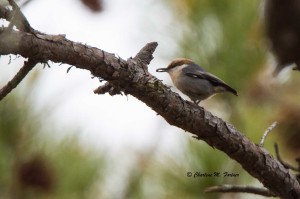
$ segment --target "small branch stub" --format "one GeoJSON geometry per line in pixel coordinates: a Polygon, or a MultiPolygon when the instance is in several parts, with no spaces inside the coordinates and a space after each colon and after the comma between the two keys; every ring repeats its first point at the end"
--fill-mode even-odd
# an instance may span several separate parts
{"type": "Polygon", "coordinates": [[[112,96],[114,95],[121,94],[122,96],[122,92],[113,86],[108,82],[107,81],[104,85],[100,86],[94,90],[95,95],[96,94],[100,94],[98,95],[108,93],[112,96]]]}
{"type": "Polygon", "coordinates": [[[276,121],[272,123],[266,130],[260,140],[260,142],[259,146],[262,147],[264,146],[264,142],[267,135],[277,126],[277,122],[276,121]]]}
{"type": "Polygon", "coordinates": [[[151,43],[147,43],[137,54],[134,58],[136,61],[136,59],[141,60],[142,64],[147,65],[149,65],[151,61],[153,58],[153,54],[158,45],[158,43],[156,42],[149,42],[151,43]]]}

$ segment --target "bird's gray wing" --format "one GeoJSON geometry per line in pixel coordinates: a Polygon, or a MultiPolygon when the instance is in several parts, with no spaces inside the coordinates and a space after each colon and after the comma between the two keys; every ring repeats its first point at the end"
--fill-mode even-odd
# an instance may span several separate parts
{"type": "Polygon", "coordinates": [[[222,87],[226,89],[228,91],[234,94],[235,95],[237,95],[237,91],[228,85],[223,81],[217,77],[207,72],[199,70],[187,70],[183,71],[185,75],[186,75],[190,77],[195,78],[204,79],[210,82],[213,86],[218,87],[222,87]]]}

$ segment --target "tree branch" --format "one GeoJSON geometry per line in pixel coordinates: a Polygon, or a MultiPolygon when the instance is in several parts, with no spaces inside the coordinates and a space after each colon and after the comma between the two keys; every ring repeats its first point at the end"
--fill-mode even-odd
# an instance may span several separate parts
{"type": "Polygon", "coordinates": [[[264,142],[267,135],[276,127],[277,123],[276,121],[272,123],[271,126],[268,127],[264,133],[260,140],[259,146],[262,147],[264,146],[264,142]]]}
{"type": "Polygon", "coordinates": [[[221,186],[217,186],[209,187],[205,189],[205,192],[209,193],[214,192],[233,193],[231,192],[238,193],[248,193],[260,195],[268,197],[276,197],[277,195],[267,189],[263,188],[253,187],[249,186],[245,186],[227,185],[223,185],[221,186]]]}
{"type": "Polygon", "coordinates": [[[13,30],[9,31],[5,27],[0,30],[0,55],[13,54],[31,58],[40,62],[45,62],[50,61],[69,64],[82,69],[88,70],[96,77],[102,78],[110,83],[113,87],[118,88],[123,92],[131,95],[142,101],[165,119],[170,124],[183,129],[195,135],[197,139],[203,140],[211,146],[224,152],[230,157],[240,163],[245,170],[263,183],[265,187],[280,197],[293,199],[300,197],[300,186],[295,176],[290,173],[280,162],[276,160],[262,148],[252,142],[230,124],[215,116],[203,108],[182,99],[178,94],[173,92],[159,80],[149,73],[146,66],[152,60],[152,54],[157,46],[156,42],[149,43],[139,52],[137,56],[126,61],[112,54],[96,48],[70,41],[63,37],[56,40],[50,39],[42,35],[22,32],[13,30]]]}
{"type": "Polygon", "coordinates": [[[33,30],[30,25],[26,18],[21,11],[18,5],[12,0],[8,0],[9,4],[12,6],[13,10],[12,14],[10,14],[10,19],[9,17],[10,23],[8,27],[10,29],[12,29],[14,25],[21,30],[27,32],[32,32],[33,30]]]}
{"type": "Polygon", "coordinates": [[[18,72],[4,87],[0,89],[0,101],[12,91],[23,79],[37,63],[36,61],[30,59],[27,61],[25,61],[23,66],[18,72]]]}
{"type": "Polygon", "coordinates": [[[285,168],[293,170],[299,172],[300,170],[300,168],[295,167],[287,163],[282,160],[280,155],[279,152],[278,144],[276,142],[274,145],[276,157],[277,159],[285,168]]]}

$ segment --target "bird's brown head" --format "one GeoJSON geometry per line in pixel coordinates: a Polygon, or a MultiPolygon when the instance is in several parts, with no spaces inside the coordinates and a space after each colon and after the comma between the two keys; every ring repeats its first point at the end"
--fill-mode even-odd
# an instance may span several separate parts
{"type": "Polygon", "coordinates": [[[170,64],[169,64],[167,68],[160,68],[155,71],[158,72],[167,72],[172,69],[176,67],[181,66],[185,64],[193,64],[195,63],[191,60],[186,58],[177,58],[173,60],[172,60],[170,64]]]}

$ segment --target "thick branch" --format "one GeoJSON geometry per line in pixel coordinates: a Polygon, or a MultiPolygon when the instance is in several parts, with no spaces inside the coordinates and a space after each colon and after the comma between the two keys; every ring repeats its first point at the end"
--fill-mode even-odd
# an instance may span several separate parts
{"type": "Polygon", "coordinates": [[[170,124],[176,126],[192,133],[199,139],[203,140],[211,146],[223,151],[230,157],[238,162],[253,176],[262,182],[266,188],[283,198],[300,198],[300,186],[295,176],[290,173],[283,165],[264,150],[253,143],[241,133],[236,130],[233,126],[200,107],[190,102],[184,100],[177,94],[173,92],[159,80],[147,72],[144,63],[150,63],[152,57],[152,53],[155,49],[157,43],[150,43],[143,49],[149,49],[149,44],[153,50],[147,52],[141,51],[134,59],[122,60],[111,54],[98,49],[70,41],[64,38],[56,41],[44,39],[33,34],[13,31],[8,33],[3,30],[0,33],[0,54],[19,54],[25,57],[30,57],[43,62],[50,60],[54,62],[60,62],[69,64],[79,68],[89,70],[94,76],[103,78],[115,87],[122,89],[124,93],[133,95],[159,114],[170,124]],[[149,56],[138,56],[145,53],[149,56]]]}

